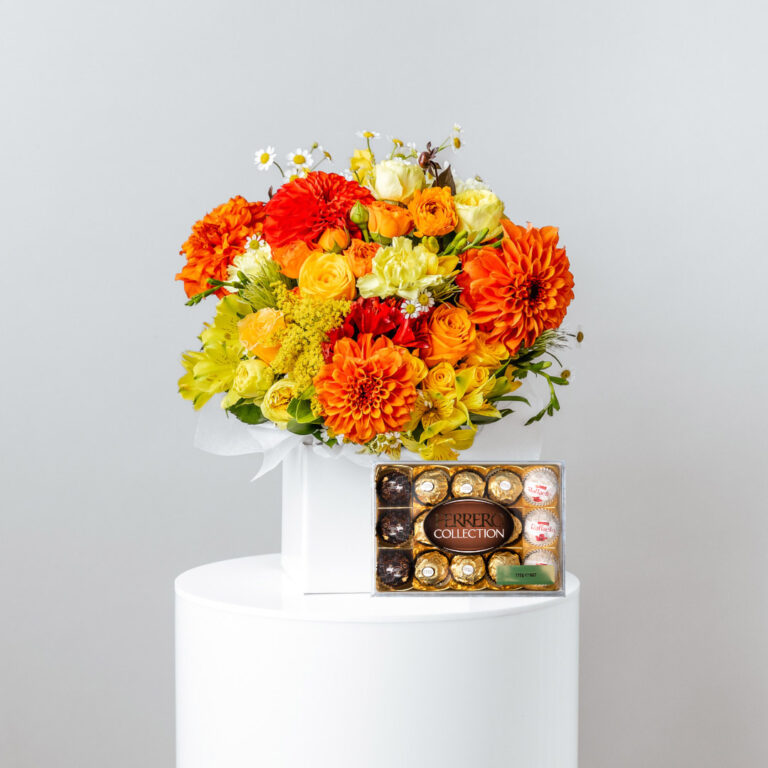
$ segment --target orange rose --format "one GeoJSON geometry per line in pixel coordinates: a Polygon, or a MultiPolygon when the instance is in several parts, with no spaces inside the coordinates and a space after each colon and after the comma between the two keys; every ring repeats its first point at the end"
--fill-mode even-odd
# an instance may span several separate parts
{"type": "Polygon", "coordinates": [[[354,275],[346,257],[342,254],[331,252],[314,251],[304,262],[299,273],[298,282],[299,291],[302,297],[324,300],[343,299],[353,299],[356,291],[354,275]]]}
{"type": "Polygon", "coordinates": [[[372,261],[380,246],[376,243],[367,243],[360,239],[354,238],[344,253],[351,269],[356,278],[360,277],[371,272],[372,268],[372,261]]]}
{"type": "Polygon", "coordinates": [[[464,308],[442,303],[432,314],[428,322],[429,347],[425,352],[424,360],[428,366],[432,367],[441,362],[455,363],[463,357],[473,351],[476,339],[476,332],[474,324],[470,321],[468,312],[464,308]]]}
{"type": "Polygon", "coordinates": [[[312,252],[312,249],[303,241],[298,240],[286,246],[274,249],[272,252],[272,258],[280,267],[283,274],[293,279],[297,279],[301,268],[303,264],[312,252]]]}
{"type": "Polygon", "coordinates": [[[459,221],[449,187],[432,187],[415,193],[408,206],[416,228],[415,234],[420,237],[427,236],[442,236],[456,229],[459,221]]]}
{"type": "Polygon", "coordinates": [[[350,237],[349,233],[345,228],[339,227],[327,228],[320,237],[318,241],[319,247],[326,251],[340,252],[347,248],[350,242],[350,237]]]}
{"type": "Polygon", "coordinates": [[[380,201],[367,204],[366,208],[369,214],[368,225],[369,231],[388,238],[403,236],[409,233],[413,226],[413,221],[408,210],[400,206],[380,201]]]}
{"type": "Polygon", "coordinates": [[[238,322],[238,330],[240,341],[250,354],[268,363],[272,362],[280,349],[280,345],[274,343],[274,335],[285,328],[285,324],[282,312],[271,308],[263,308],[255,312],[247,315],[238,322]]]}

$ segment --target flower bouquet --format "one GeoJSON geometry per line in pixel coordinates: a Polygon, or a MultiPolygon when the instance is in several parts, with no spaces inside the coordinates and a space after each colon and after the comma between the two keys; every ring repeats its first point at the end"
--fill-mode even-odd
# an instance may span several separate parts
{"type": "Polygon", "coordinates": [[[557,227],[518,226],[504,215],[504,204],[479,177],[456,179],[450,164],[442,163],[443,153],[462,146],[458,126],[447,140],[422,150],[393,138],[381,158],[376,157],[372,142],[379,134],[362,132],[365,147],[354,150],[347,170],[328,172],[333,157],[318,145],[291,153],[284,169],[276,160],[272,146],[255,153],[260,170],[276,169],[282,182],[262,203],[234,197],[199,220],[181,250],[187,261],[180,273],[190,306],[215,295],[216,313],[200,334],[201,347],[184,353],[179,392],[198,409],[221,392],[220,408],[247,425],[267,425],[326,446],[353,446],[358,452],[399,458],[403,449],[429,462],[454,460],[472,445],[479,428],[531,404],[518,389],[528,377],[545,381],[549,398],[525,422],[531,424],[560,409],[556,388],[568,384],[568,370],[552,371],[556,351],[574,336],[560,328],[573,295],[574,283],[565,249],[559,245],[557,227]]]}

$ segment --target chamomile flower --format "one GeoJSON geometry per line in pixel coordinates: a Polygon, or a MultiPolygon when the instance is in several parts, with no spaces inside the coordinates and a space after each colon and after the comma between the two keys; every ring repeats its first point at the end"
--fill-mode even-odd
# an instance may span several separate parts
{"type": "Polygon", "coordinates": [[[355,175],[354,174],[350,169],[342,169],[341,171],[341,175],[348,181],[355,181],[356,179],[355,175]]]}
{"type": "Polygon", "coordinates": [[[260,171],[266,171],[274,164],[276,153],[274,146],[268,146],[265,148],[257,150],[254,157],[254,161],[260,171]]]}
{"type": "Polygon", "coordinates": [[[293,152],[287,154],[287,159],[292,172],[297,174],[307,168],[311,163],[311,150],[298,148],[293,152]]]}
{"type": "Polygon", "coordinates": [[[409,319],[418,317],[424,310],[418,300],[405,299],[400,306],[400,311],[403,316],[409,319]]]}
{"type": "Polygon", "coordinates": [[[461,140],[462,129],[460,125],[456,123],[453,126],[453,133],[451,141],[452,145],[454,151],[458,151],[462,146],[462,138],[461,140]]]}
{"type": "Polygon", "coordinates": [[[329,159],[327,160],[332,160],[332,157],[330,153],[324,149],[322,145],[317,144],[314,148],[313,152],[314,151],[318,152],[322,158],[329,159]]]}
{"type": "Polygon", "coordinates": [[[372,139],[376,139],[380,137],[380,133],[378,132],[367,130],[357,131],[356,134],[359,137],[368,140],[372,139]]]}
{"type": "Polygon", "coordinates": [[[416,301],[420,309],[420,313],[426,312],[435,305],[435,301],[432,295],[429,291],[423,291],[418,294],[416,301]]]}

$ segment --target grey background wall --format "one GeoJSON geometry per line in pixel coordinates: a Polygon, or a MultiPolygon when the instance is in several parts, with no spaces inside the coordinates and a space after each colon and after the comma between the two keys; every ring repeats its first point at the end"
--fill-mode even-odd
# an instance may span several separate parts
{"type": "Polygon", "coordinates": [[[234,194],[263,198],[267,183],[251,163],[253,150],[275,143],[281,154],[316,139],[342,157],[363,127],[419,141],[443,136],[455,120],[466,128],[466,151],[455,160],[461,173],[487,175],[514,220],[560,225],[578,283],[568,322],[585,330],[586,342],[568,359],[575,377],[548,435],[546,455],[566,459],[569,470],[569,564],[583,580],[581,764],[588,768],[767,764],[766,587],[762,575],[768,536],[765,496],[766,240],[762,225],[767,208],[766,5],[755,2],[291,2],[73,2],[3,3],[0,36],[3,297],[2,301],[0,602],[0,765],[16,768],[158,768],[173,765],[172,580],[181,571],[204,562],[279,549],[279,471],[251,486],[252,459],[212,457],[192,449],[194,416],[175,391],[180,350],[190,346],[212,307],[184,308],[177,251],[194,219],[234,194]]]}

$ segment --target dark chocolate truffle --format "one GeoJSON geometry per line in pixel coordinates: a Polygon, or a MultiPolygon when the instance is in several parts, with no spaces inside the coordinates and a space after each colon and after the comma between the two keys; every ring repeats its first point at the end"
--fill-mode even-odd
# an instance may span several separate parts
{"type": "Polygon", "coordinates": [[[405,472],[394,469],[383,472],[379,477],[377,487],[378,496],[381,503],[388,506],[405,506],[409,504],[411,492],[411,483],[410,478],[405,472]]]}
{"type": "Polygon", "coordinates": [[[409,508],[384,509],[379,519],[378,531],[381,538],[388,543],[397,545],[405,543],[410,538],[413,528],[409,508]]]}
{"type": "Polygon", "coordinates": [[[405,585],[410,579],[412,574],[413,564],[412,558],[410,552],[404,550],[394,549],[383,549],[378,551],[377,574],[380,582],[384,585],[390,587],[396,587],[405,585]]]}

